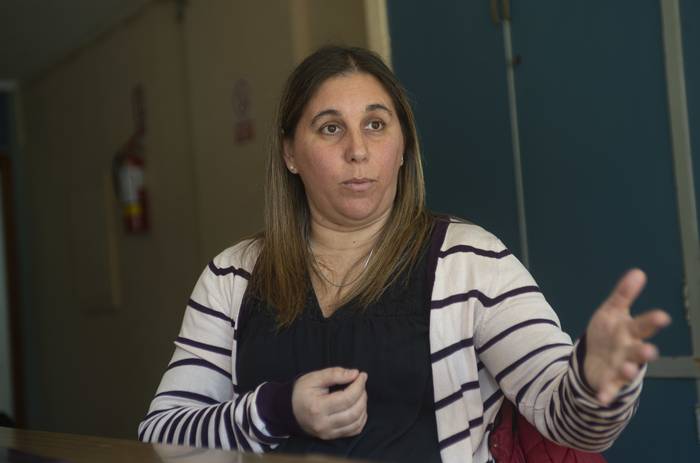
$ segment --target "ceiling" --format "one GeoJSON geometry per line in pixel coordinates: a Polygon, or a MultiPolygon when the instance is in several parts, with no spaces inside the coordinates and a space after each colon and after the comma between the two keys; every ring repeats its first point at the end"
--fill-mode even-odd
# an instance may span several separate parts
{"type": "Polygon", "coordinates": [[[55,63],[74,50],[87,43],[112,26],[136,11],[151,0],[1,0],[0,29],[0,81],[18,81],[40,72],[55,63]]]}

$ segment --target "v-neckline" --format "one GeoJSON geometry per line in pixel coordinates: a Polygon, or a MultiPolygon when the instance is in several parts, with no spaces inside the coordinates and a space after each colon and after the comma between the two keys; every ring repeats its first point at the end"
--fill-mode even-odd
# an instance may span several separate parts
{"type": "Polygon", "coordinates": [[[327,322],[338,318],[339,317],[338,313],[342,311],[346,311],[348,307],[352,305],[353,301],[349,301],[342,305],[338,307],[328,316],[324,314],[319,301],[318,296],[312,282],[309,282],[311,295],[310,295],[313,308],[313,312],[314,316],[318,318],[322,321],[327,322]]]}

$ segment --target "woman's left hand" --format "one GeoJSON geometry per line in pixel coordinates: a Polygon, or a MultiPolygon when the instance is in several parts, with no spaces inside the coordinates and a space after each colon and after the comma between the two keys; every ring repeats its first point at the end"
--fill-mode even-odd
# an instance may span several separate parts
{"type": "Polygon", "coordinates": [[[584,362],[584,374],[588,383],[597,393],[597,399],[606,406],[613,400],[623,386],[631,382],[639,373],[640,365],[653,360],[658,356],[658,350],[654,345],[643,341],[669,324],[672,318],[663,310],[653,310],[634,317],[630,313],[630,308],[645,285],[646,276],[640,269],[633,269],[623,276],[609,297],[595,312],[588,325],[586,333],[586,354],[584,362]]]}

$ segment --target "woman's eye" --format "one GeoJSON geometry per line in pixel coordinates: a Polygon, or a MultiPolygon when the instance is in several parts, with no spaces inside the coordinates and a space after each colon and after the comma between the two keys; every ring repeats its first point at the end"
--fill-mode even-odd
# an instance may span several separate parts
{"type": "Polygon", "coordinates": [[[337,134],[340,130],[339,126],[335,124],[330,124],[323,126],[320,130],[322,134],[331,135],[337,134]]]}
{"type": "Polygon", "coordinates": [[[383,129],[385,127],[385,123],[383,121],[379,120],[372,120],[367,124],[367,128],[371,130],[376,131],[383,129]]]}

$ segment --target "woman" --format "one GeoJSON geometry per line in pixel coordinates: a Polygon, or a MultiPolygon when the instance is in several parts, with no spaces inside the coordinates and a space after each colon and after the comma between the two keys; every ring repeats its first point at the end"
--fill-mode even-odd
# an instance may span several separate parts
{"type": "Polygon", "coordinates": [[[204,270],[190,299],[175,353],[138,434],[141,440],[266,452],[321,453],[395,461],[490,461],[488,438],[501,403],[508,399],[546,437],[563,445],[596,452],[609,447],[634,412],[641,388],[642,365],[657,356],[655,347],[642,341],[671,321],[662,310],[632,318],[628,310],[644,284],[644,274],[636,269],[627,274],[593,316],[584,336],[573,344],[527,271],[496,237],[475,225],[432,215],[425,209],[421,159],[412,110],[397,79],[375,54],[359,48],[326,47],[309,56],[289,77],[279,108],[276,142],[268,161],[265,228],[260,234],[221,253],[204,270]]]}

